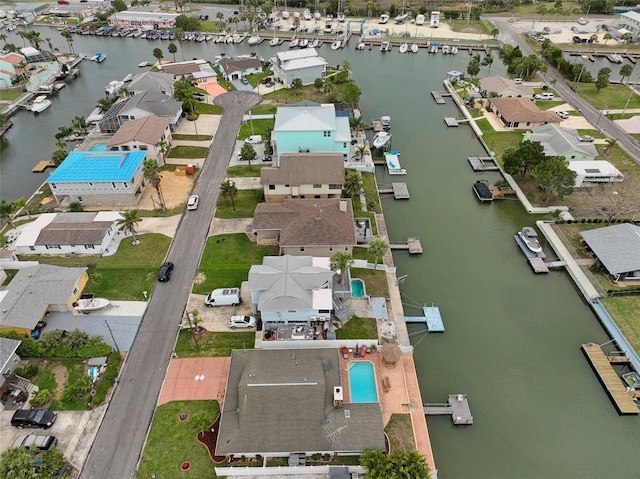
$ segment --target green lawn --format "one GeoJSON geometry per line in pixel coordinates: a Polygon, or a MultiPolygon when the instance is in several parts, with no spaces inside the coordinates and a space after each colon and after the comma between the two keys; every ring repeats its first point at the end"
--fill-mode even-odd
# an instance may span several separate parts
{"type": "Polygon", "coordinates": [[[247,163],[247,165],[240,165],[229,167],[227,170],[227,175],[229,178],[248,177],[260,177],[262,168],[271,165],[257,164],[257,162],[252,162],[250,167],[247,163]]]}
{"type": "Polygon", "coordinates": [[[0,101],[14,101],[24,94],[25,93],[21,91],[5,90],[0,90],[0,101]]]}
{"type": "Polygon", "coordinates": [[[481,118],[481,119],[476,120],[476,124],[481,131],[486,132],[491,132],[495,131],[489,120],[485,118],[481,118]]]}
{"type": "Polygon", "coordinates": [[[501,158],[505,150],[510,147],[516,147],[522,142],[523,132],[515,131],[508,132],[488,132],[483,135],[483,138],[490,150],[495,152],[497,157],[501,158]]]}
{"type": "Polygon", "coordinates": [[[375,270],[369,269],[351,268],[351,278],[361,278],[365,283],[366,291],[367,295],[374,297],[388,297],[389,295],[386,274],[384,271],[379,269],[375,270]]]}
{"type": "Polygon", "coordinates": [[[253,115],[275,114],[277,110],[277,105],[276,105],[269,103],[265,103],[254,106],[250,109],[253,115]]]}
{"type": "MultiPolygon", "coordinates": [[[[261,135],[264,141],[268,140],[269,131],[274,129],[275,120],[271,119],[252,119],[254,120],[244,122],[241,126],[239,133],[238,139],[243,140],[253,135],[261,135]]],[[[252,109],[252,115],[254,113],[252,109]]]]}
{"type": "Polygon", "coordinates": [[[157,278],[157,269],[163,262],[171,241],[169,237],[159,234],[147,234],[137,236],[141,243],[134,247],[130,237],[122,241],[115,255],[106,257],[80,257],[72,258],[48,256],[20,256],[21,261],[39,261],[43,263],[64,266],[91,266],[88,271],[90,279],[85,290],[95,293],[99,297],[104,297],[114,300],[144,300],[142,291],[146,291],[150,294],[155,286],[157,278]]]}
{"type": "Polygon", "coordinates": [[[180,330],[175,349],[176,353],[179,358],[208,357],[227,357],[231,356],[231,351],[235,349],[253,349],[255,338],[255,330],[244,332],[211,332],[207,331],[196,336],[198,347],[194,343],[193,335],[189,329],[180,330]]]}
{"type": "Polygon", "coordinates": [[[382,211],[379,200],[379,195],[378,197],[376,182],[374,173],[362,172],[362,181],[364,192],[366,198],[368,211],[377,213],[381,213],[382,211]]]}
{"type": "Polygon", "coordinates": [[[137,473],[137,478],[142,479],[153,477],[157,479],[173,479],[180,478],[203,479],[216,477],[214,470],[214,464],[209,456],[207,448],[198,442],[196,438],[198,433],[211,425],[221,410],[217,401],[177,401],[161,405],[156,409],[137,473]],[[189,460],[192,464],[189,470],[185,472],[180,469],[181,462],[189,460]],[[184,413],[188,414],[187,421],[181,421],[179,416],[184,413]]]}
{"type": "Polygon", "coordinates": [[[553,101],[536,100],[535,102],[538,107],[542,110],[548,110],[555,107],[562,105],[566,103],[565,101],[551,100],[553,101]]]}
{"type": "MultiPolygon", "coordinates": [[[[612,109],[624,109],[629,97],[630,90],[625,86],[612,84],[598,92],[596,90],[595,84],[591,83],[582,83],[568,82],[571,88],[579,94],[595,108],[604,111],[612,109]]],[[[640,96],[634,93],[630,99],[627,108],[631,109],[640,108],[640,96]]]]}
{"type": "Polygon", "coordinates": [[[234,201],[235,210],[229,200],[220,195],[215,215],[218,218],[226,219],[239,218],[248,218],[252,217],[257,204],[263,201],[263,191],[260,189],[253,189],[251,190],[238,190],[237,195],[234,201]]]}
{"type": "Polygon", "coordinates": [[[414,451],[416,450],[411,419],[410,414],[392,414],[387,424],[384,429],[386,434],[389,439],[390,447],[392,453],[398,451],[414,451]]]}
{"type": "Polygon", "coordinates": [[[205,147],[195,146],[190,146],[181,145],[171,148],[167,157],[172,158],[181,158],[185,159],[204,158],[207,154],[209,148],[205,147]]]}
{"type": "MultiPolygon", "coordinates": [[[[196,113],[200,114],[219,115],[223,115],[223,109],[222,107],[204,102],[197,102],[196,107],[196,113]]],[[[175,134],[171,136],[175,139],[175,134]]]]}
{"type": "Polygon", "coordinates": [[[336,331],[336,335],[337,339],[372,339],[372,344],[377,343],[378,336],[377,331],[376,320],[373,318],[361,318],[357,316],[353,316],[344,326],[336,331]]]}
{"type": "Polygon", "coordinates": [[[172,139],[175,140],[199,141],[207,141],[212,139],[212,135],[202,134],[197,135],[185,134],[172,134],[172,139]]]}
{"type": "Polygon", "coordinates": [[[601,300],[603,304],[622,332],[629,342],[633,347],[635,351],[640,351],[640,321],[638,321],[638,311],[640,311],[640,296],[627,296],[623,297],[607,298],[601,300]]]}
{"type": "Polygon", "coordinates": [[[89,410],[89,395],[69,400],[63,399],[62,394],[65,388],[79,379],[85,377],[84,365],[83,361],[79,359],[68,359],[66,360],[50,360],[40,363],[41,369],[34,381],[40,390],[49,390],[52,394],[52,400],[48,408],[55,411],[72,410],[89,410]],[[63,384],[58,384],[54,372],[57,367],[60,371],[63,367],[66,372],[66,382],[63,384]]]}
{"type": "Polygon", "coordinates": [[[208,239],[199,267],[199,273],[204,274],[206,279],[203,283],[194,285],[193,292],[197,294],[207,294],[213,289],[223,287],[241,287],[241,282],[247,280],[250,267],[255,264],[261,264],[263,256],[272,255],[278,255],[278,246],[258,246],[252,243],[244,233],[220,235],[208,239]]]}

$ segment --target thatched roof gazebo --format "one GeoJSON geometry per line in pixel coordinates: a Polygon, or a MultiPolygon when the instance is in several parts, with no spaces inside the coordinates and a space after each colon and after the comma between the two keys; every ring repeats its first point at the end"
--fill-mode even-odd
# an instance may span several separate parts
{"type": "Polygon", "coordinates": [[[388,367],[395,367],[395,364],[401,359],[402,353],[397,343],[385,343],[382,348],[382,362],[388,367]]]}

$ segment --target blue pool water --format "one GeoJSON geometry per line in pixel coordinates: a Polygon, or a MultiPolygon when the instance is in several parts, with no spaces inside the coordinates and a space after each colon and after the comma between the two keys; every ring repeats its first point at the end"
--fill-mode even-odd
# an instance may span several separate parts
{"type": "Polygon", "coordinates": [[[363,280],[356,278],[355,278],[351,280],[351,288],[352,296],[355,298],[360,298],[365,296],[366,294],[365,284],[363,280]]]}
{"type": "Polygon", "coordinates": [[[349,364],[349,383],[352,403],[374,403],[378,402],[374,370],[373,364],[367,361],[362,362],[353,362],[349,364]]]}
{"type": "Polygon", "coordinates": [[[93,145],[92,145],[89,151],[105,151],[106,149],[106,143],[97,143],[93,145]]]}

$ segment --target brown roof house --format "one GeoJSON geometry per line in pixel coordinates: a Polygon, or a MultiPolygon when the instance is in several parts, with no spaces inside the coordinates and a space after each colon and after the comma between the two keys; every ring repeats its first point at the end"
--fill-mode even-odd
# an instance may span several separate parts
{"type": "Polygon", "coordinates": [[[531,98],[534,93],[533,88],[517,84],[511,79],[499,76],[492,76],[480,79],[479,84],[480,90],[485,94],[489,96],[494,93],[503,98],[507,98],[526,97],[531,98]]]}
{"type": "Polygon", "coordinates": [[[107,144],[106,149],[110,151],[134,151],[136,150],[147,151],[147,159],[156,159],[160,165],[164,165],[166,156],[171,140],[171,132],[169,127],[170,123],[169,119],[155,116],[149,116],[124,122],[107,144]]]}
{"type": "Polygon", "coordinates": [[[263,69],[263,64],[257,57],[250,57],[248,58],[223,58],[217,61],[216,66],[222,73],[226,80],[238,80],[243,77],[252,74],[261,73],[263,69]]]}
{"type": "Polygon", "coordinates": [[[541,110],[530,98],[491,98],[489,101],[495,114],[508,128],[519,129],[529,129],[549,123],[560,123],[561,119],[553,112],[541,110]]]}
{"type": "Polygon", "coordinates": [[[355,227],[351,199],[286,199],[281,203],[262,203],[257,205],[253,219],[253,228],[258,244],[279,244],[281,254],[304,256],[332,257],[336,252],[345,252],[350,254],[356,242],[355,227]]]}
{"type": "Polygon", "coordinates": [[[343,155],[339,153],[292,153],[294,154],[282,154],[279,167],[268,167],[261,170],[261,184],[264,190],[264,195],[266,203],[282,202],[287,198],[312,198],[316,199],[327,198],[340,198],[345,176],[343,155]]]}

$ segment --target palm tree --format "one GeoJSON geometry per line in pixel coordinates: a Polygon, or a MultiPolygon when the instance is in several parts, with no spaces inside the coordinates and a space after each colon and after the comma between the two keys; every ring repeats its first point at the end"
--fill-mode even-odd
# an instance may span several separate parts
{"type": "Polygon", "coordinates": [[[0,218],[8,220],[9,224],[12,224],[12,216],[16,209],[15,203],[8,203],[3,199],[0,203],[0,218]]]}
{"type": "Polygon", "coordinates": [[[376,238],[371,241],[368,246],[367,256],[374,261],[374,270],[376,270],[379,261],[386,253],[389,247],[386,241],[380,238],[376,238]]]}
{"type": "Polygon", "coordinates": [[[143,173],[145,178],[149,179],[151,184],[156,190],[158,194],[160,207],[164,212],[166,209],[164,200],[160,186],[161,178],[160,173],[159,175],[160,169],[157,160],[153,159],[149,159],[144,161],[143,166],[143,173]]]}
{"type": "Polygon", "coordinates": [[[97,102],[97,106],[100,110],[100,112],[105,112],[111,108],[115,101],[114,99],[106,98],[100,98],[97,102]]]}
{"type": "Polygon", "coordinates": [[[154,57],[159,61],[160,63],[163,57],[163,53],[161,49],[159,48],[154,48],[152,53],[154,57]]]}
{"type": "Polygon", "coordinates": [[[233,181],[227,179],[221,183],[220,190],[222,196],[230,202],[234,211],[235,211],[235,199],[238,193],[238,189],[233,181]]]}
{"type": "Polygon", "coordinates": [[[355,195],[359,194],[362,188],[362,179],[360,173],[354,170],[349,169],[346,174],[343,187],[345,194],[351,197],[355,195]]]}
{"type": "Polygon", "coordinates": [[[136,237],[135,227],[142,220],[137,209],[133,209],[121,213],[122,218],[117,220],[117,223],[119,231],[128,232],[132,233],[133,239],[133,244],[135,245],[140,244],[136,237]]]}
{"type": "Polygon", "coordinates": [[[491,67],[494,60],[492,55],[491,54],[487,54],[483,59],[481,63],[483,66],[487,66],[488,68],[487,76],[489,76],[491,67]]]}
{"type": "Polygon", "coordinates": [[[161,140],[155,145],[159,154],[159,155],[162,159],[163,163],[163,165],[166,164],[166,155],[169,149],[169,145],[167,141],[163,140],[161,140]]]}
{"type": "Polygon", "coordinates": [[[618,139],[614,138],[607,138],[605,142],[607,146],[606,147],[604,153],[607,157],[610,157],[614,149],[618,142],[618,139]]]}
{"type": "Polygon", "coordinates": [[[342,279],[353,263],[353,256],[350,254],[343,251],[339,251],[331,257],[331,261],[330,265],[331,269],[338,273],[338,283],[342,284],[342,279]]]}
{"type": "Polygon", "coordinates": [[[87,123],[85,117],[78,115],[73,118],[72,123],[72,128],[77,132],[85,134],[89,125],[87,123]]]}
{"type": "Polygon", "coordinates": [[[607,42],[613,38],[612,34],[610,32],[606,32],[603,37],[605,41],[605,47],[607,43],[607,42]]]}
{"type": "Polygon", "coordinates": [[[173,43],[169,43],[168,48],[168,52],[172,54],[173,58],[173,62],[175,63],[175,54],[177,51],[177,46],[173,43]]]}
{"type": "Polygon", "coordinates": [[[620,69],[619,73],[621,77],[621,83],[624,83],[625,78],[629,78],[633,72],[633,65],[629,64],[624,64],[620,69]]]}
{"type": "Polygon", "coordinates": [[[72,34],[68,31],[64,29],[61,33],[61,36],[63,36],[68,44],[70,53],[74,54],[73,45],[73,38],[72,34]]]}

